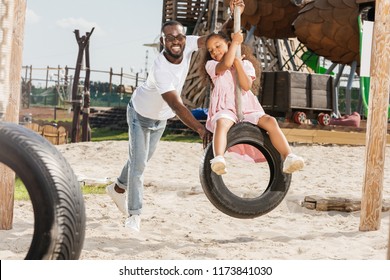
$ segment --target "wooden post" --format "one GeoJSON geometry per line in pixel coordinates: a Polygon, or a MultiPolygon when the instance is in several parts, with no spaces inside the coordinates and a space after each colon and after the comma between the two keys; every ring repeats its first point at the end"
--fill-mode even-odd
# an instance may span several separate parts
{"type": "Polygon", "coordinates": [[[31,94],[32,80],[32,65],[30,65],[29,80],[30,85],[30,89],[28,93],[28,108],[29,108],[31,101],[31,97],[30,92],[31,94]]]}
{"type": "Polygon", "coordinates": [[[380,226],[381,213],[385,155],[389,97],[389,88],[390,63],[389,59],[390,55],[390,0],[376,0],[375,17],[370,71],[371,77],[370,93],[366,135],[366,150],[365,155],[366,159],[360,221],[359,231],[365,231],[378,230],[380,226]]]}
{"type": "MultiPolygon", "coordinates": [[[[0,21],[2,30],[0,38],[0,120],[8,122],[18,123],[19,117],[22,65],[22,58],[26,1],[24,0],[3,0],[0,6],[0,21]],[[4,107],[1,101],[5,99],[4,107]]],[[[0,229],[4,230],[12,228],[14,199],[14,191],[15,173],[9,168],[0,163],[0,229]]]]}
{"type": "MultiPolygon", "coordinates": [[[[121,67],[120,80],[120,87],[123,87],[124,89],[123,80],[123,67],[121,67]]],[[[119,107],[121,107],[121,98],[119,98],[119,107]]],[[[122,97],[124,93],[120,92],[121,97],[122,97]]]]}
{"type": "MultiPolygon", "coordinates": [[[[84,104],[83,108],[82,129],[82,141],[84,142],[91,141],[91,130],[89,125],[90,103],[90,65],[89,46],[89,42],[88,42],[85,48],[85,53],[86,73],[84,83],[84,104]]],[[[89,36],[89,33],[87,33],[87,36],[89,36]]]]}
{"type": "Polygon", "coordinates": [[[27,76],[28,72],[28,68],[26,65],[25,74],[25,79],[27,82],[27,78],[28,74],[27,76]]]}
{"type": "Polygon", "coordinates": [[[79,30],[74,31],[77,43],[78,43],[79,49],[78,55],[76,63],[76,67],[74,76],[73,80],[72,95],[73,117],[71,139],[72,143],[78,142],[79,131],[80,127],[80,113],[81,109],[82,97],[79,93],[79,87],[78,89],[83,56],[85,47],[88,45],[90,36],[91,36],[94,29],[93,27],[91,31],[84,36],[80,37],[79,30]]]}
{"type": "Polygon", "coordinates": [[[112,89],[112,83],[113,71],[112,67],[110,67],[110,71],[109,84],[109,88],[108,103],[108,107],[112,106],[111,105],[112,89]]]}
{"type": "Polygon", "coordinates": [[[68,90],[68,82],[69,84],[68,75],[69,73],[68,72],[69,70],[67,66],[65,66],[65,72],[64,76],[65,74],[64,81],[64,92],[66,92],[67,94],[68,90]]]}
{"type": "Polygon", "coordinates": [[[49,66],[47,66],[46,75],[45,89],[49,88],[48,87],[49,72],[49,66]]]}
{"type": "Polygon", "coordinates": [[[60,105],[59,102],[61,99],[59,97],[60,79],[60,65],[58,65],[57,72],[57,82],[58,90],[55,95],[55,108],[54,108],[56,111],[56,108],[59,104],[61,107],[61,103],[60,105]]]}

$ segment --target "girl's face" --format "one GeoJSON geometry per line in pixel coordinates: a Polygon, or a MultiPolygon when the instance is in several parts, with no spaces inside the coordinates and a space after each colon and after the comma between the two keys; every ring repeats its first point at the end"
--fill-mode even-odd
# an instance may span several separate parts
{"type": "Polygon", "coordinates": [[[207,49],[210,54],[211,58],[219,62],[219,60],[220,62],[226,53],[227,53],[228,49],[228,45],[226,41],[222,38],[219,36],[212,36],[207,40],[207,44],[206,45],[207,49]]]}

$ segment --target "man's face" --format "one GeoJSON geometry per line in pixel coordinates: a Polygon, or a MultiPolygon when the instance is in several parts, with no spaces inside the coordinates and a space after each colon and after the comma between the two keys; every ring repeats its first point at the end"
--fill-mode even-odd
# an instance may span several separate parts
{"type": "Polygon", "coordinates": [[[165,55],[168,60],[172,62],[175,60],[182,58],[186,42],[186,38],[184,32],[183,27],[179,25],[174,25],[170,26],[166,26],[163,31],[163,34],[160,40],[164,47],[165,55]]]}

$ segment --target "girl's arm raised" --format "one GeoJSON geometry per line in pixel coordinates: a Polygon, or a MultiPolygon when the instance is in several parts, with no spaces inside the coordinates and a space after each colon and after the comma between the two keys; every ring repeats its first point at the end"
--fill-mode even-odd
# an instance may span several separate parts
{"type": "Polygon", "coordinates": [[[232,40],[229,47],[228,51],[224,56],[222,60],[217,64],[216,69],[216,74],[218,75],[224,72],[233,66],[234,61],[235,59],[236,51],[238,47],[243,41],[243,36],[241,31],[238,32],[233,34],[232,35],[232,40]]]}
{"type": "Polygon", "coordinates": [[[251,89],[253,82],[252,78],[246,74],[242,63],[242,59],[245,56],[242,56],[242,58],[235,58],[234,62],[234,66],[236,70],[239,83],[240,86],[242,90],[247,91],[251,89]]]}

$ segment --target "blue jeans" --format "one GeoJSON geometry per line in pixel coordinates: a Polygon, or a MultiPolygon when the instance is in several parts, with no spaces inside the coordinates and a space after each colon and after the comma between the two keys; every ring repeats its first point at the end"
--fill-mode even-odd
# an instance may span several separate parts
{"type": "Polygon", "coordinates": [[[166,126],[167,120],[155,120],[144,117],[138,114],[134,109],[130,100],[127,109],[127,116],[129,140],[129,157],[118,178],[116,183],[120,187],[127,190],[128,212],[130,214],[141,214],[142,210],[143,192],[143,186],[144,172],[147,163],[155,151],[158,143],[161,138],[166,126]]]}

